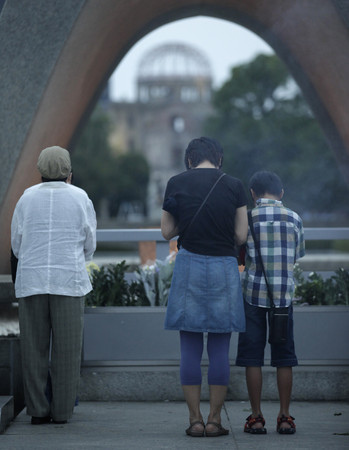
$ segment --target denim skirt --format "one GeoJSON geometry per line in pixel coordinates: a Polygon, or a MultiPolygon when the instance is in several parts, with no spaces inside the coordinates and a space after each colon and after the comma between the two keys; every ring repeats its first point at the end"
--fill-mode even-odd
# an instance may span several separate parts
{"type": "Polygon", "coordinates": [[[244,309],[239,272],[236,258],[229,256],[208,256],[191,253],[181,248],[176,257],[174,271],[169,296],[165,322],[165,329],[198,332],[209,332],[216,333],[241,332],[245,331],[245,320],[244,309]]]}

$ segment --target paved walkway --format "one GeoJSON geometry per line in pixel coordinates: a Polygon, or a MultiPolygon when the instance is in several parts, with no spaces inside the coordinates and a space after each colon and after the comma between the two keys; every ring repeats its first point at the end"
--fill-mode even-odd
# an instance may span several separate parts
{"type": "MultiPolygon", "coordinates": [[[[192,438],[185,435],[184,430],[187,426],[187,409],[183,402],[163,402],[159,403],[143,402],[81,402],[77,408],[71,421],[65,425],[50,425],[32,426],[29,418],[23,411],[0,438],[0,448],[10,450],[38,450],[43,449],[58,450],[83,449],[154,450],[158,449],[169,450],[223,449],[238,450],[286,450],[290,449],[305,450],[349,450],[349,403],[333,402],[296,402],[292,404],[292,413],[296,418],[297,434],[283,437],[275,432],[275,424],[278,406],[276,402],[265,402],[263,408],[268,434],[261,436],[253,436],[242,432],[244,420],[250,414],[248,402],[226,402],[222,420],[223,425],[230,429],[230,435],[216,438],[192,438]]],[[[208,403],[204,402],[202,406],[204,417],[208,415],[208,403]]]]}

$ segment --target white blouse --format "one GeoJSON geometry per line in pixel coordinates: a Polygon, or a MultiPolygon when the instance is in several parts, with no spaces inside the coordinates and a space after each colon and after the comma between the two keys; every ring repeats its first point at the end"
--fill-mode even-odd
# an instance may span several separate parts
{"type": "Polygon", "coordinates": [[[80,297],[86,295],[92,288],[86,268],[86,261],[90,261],[96,248],[96,217],[93,205],[86,192],[79,188],[63,182],[47,182],[33,186],[26,190],[18,202],[13,215],[11,227],[11,243],[13,252],[18,259],[18,263],[15,287],[16,297],[20,298],[40,294],[54,294],[80,297]]]}

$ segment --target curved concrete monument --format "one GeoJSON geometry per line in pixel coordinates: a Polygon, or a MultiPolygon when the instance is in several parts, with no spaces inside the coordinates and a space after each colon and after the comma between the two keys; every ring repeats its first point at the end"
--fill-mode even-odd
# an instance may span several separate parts
{"type": "Polygon", "coordinates": [[[252,30],[268,43],[285,63],[298,83],[319,121],[335,153],[345,177],[349,181],[349,91],[347,87],[349,78],[349,4],[342,0],[295,0],[287,2],[276,0],[154,0],[150,1],[82,0],[9,0],[0,2],[0,90],[0,225],[0,273],[9,273],[10,223],[14,206],[25,188],[39,181],[36,163],[38,155],[42,148],[53,144],[72,149],[75,136],[93,107],[110,75],[131,46],[149,32],[164,24],[183,18],[205,15],[229,20],[252,30]]]}

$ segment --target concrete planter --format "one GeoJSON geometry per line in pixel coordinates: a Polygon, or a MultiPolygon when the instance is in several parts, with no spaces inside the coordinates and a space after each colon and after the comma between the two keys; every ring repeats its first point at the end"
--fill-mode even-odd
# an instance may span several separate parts
{"type": "Polygon", "coordinates": [[[304,306],[304,307],[294,307],[295,338],[296,352],[301,364],[307,365],[311,364],[318,365],[345,365],[349,366],[349,306],[304,306]]]}
{"type": "Polygon", "coordinates": [[[93,308],[85,307],[84,343],[83,352],[84,365],[89,365],[103,361],[107,364],[112,362],[117,363],[129,361],[160,361],[179,360],[179,344],[178,333],[165,331],[163,325],[166,308],[160,307],[99,307],[93,308]]]}
{"type": "MultiPolygon", "coordinates": [[[[84,357],[84,365],[93,365],[99,361],[106,365],[129,361],[158,361],[177,363],[180,357],[178,332],[172,331],[166,331],[163,327],[166,308],[158,307],[98,307],[96,308],[85,308],[84,357]]],[[[295,336],[296,349],[300,364],[349,365],[349,307],[343,306],[305,306],[294,308],[295,336]]],[[[236,357],[237,334],[233,332],[230,353],[232,363],[236,357]]],[[[266,359],[270,359],[269,346],[266,347],[266,359]]]]}
{"type": "Polygon", "coordinates": [[[20,352],[20,342],[19,337],[0,337],[0,396],[13,396],[13,416],[15,416],[24,408],[24,397],[22,375],[20,352]]]}
{"type": "MultiPolygon", "coordinates": [[[[179,378],[179,363],[180,357],[178,332],[163,330],[165,308],[155,307],[128,308],[109,307],[105,308],[86,308],[81,386],[80,396],[81,400],[97,401],[143,401],[184,400],[179,378]]],[[[299,359],[299,366],[294,371],[293,399],[302,401],[307,400],[349,400],[349,345],[349,307],[296,307],[294,312],[295,320],[296,351],[299,359]]],[[[237,333],[233,333],[230,352],[231,364],[231,375],[227,398],[231,400],[248,400],[243,368],[234,365],[238,338],[237,333]]],[[[263,373],[263,400],[278,400],[275,370],[269,366],[270,353],[267,345],[263,373]]],[[[203,378],[202,393],[202,400],[209,400],[209,393],[206,381],[208,363],[205,350],[202,365],[203,378]]]]}

